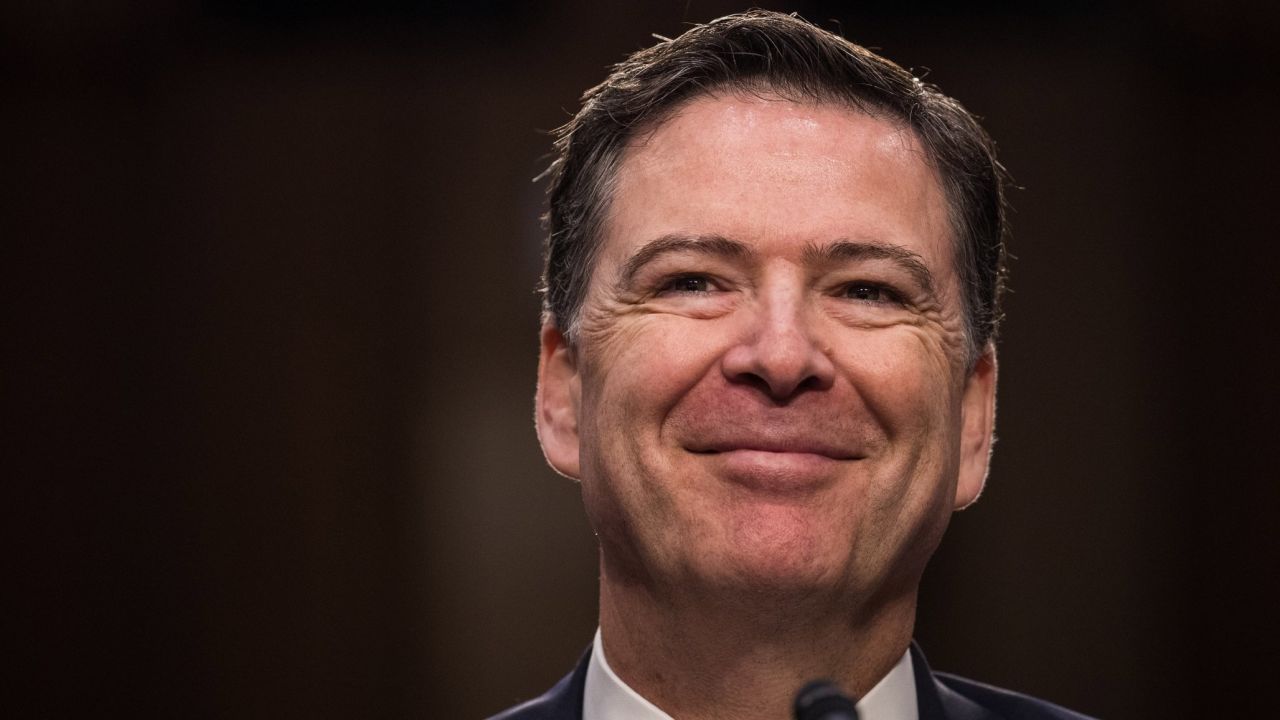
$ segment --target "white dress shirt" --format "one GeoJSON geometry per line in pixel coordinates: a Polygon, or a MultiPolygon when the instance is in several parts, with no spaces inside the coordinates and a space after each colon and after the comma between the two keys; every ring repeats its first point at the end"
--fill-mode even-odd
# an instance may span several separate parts
{"type": "MultiPolygon", "coordinates": [[[[672,720],[671,716],[638,694],[617,676],[608,664],[599,630],[597,630],[585,680],[583,720],[672,720]]],[[[912,661],[908,650],[887,675],[856,703],[860,720],[918,720],[918,709],[912,661]]]]}

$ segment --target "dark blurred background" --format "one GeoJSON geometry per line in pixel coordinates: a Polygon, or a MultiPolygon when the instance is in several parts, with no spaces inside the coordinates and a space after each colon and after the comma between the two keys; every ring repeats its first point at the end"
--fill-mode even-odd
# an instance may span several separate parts
{"type": "MultiPolygon", "coordinates": [[[[26,716],[479,718],[544,690],[572,665],[595,629],[595,551],[574,485],[544,467],[532,427],[542,186],[549,131],[576,109],[578,95],[626,53],[745,5],[703,0],[640,3],[389,0],[224,2],[15,3],[0,11],[2,172],[4,483],[16,491],[5,521],[7,705],[26,716]]],[[[918,635],[933,665],[1113,718],[1269,717],[1280,635],[1275,618],[1278,364],[1276,12],[1232,0],[1145,6],[1080,2],[762,3],[802,14],[919,71],[984,117],[1017,181],[1013,273],[1002,352],[999,446],[985,499],[957,518],[923,585],[918,635]]]]}

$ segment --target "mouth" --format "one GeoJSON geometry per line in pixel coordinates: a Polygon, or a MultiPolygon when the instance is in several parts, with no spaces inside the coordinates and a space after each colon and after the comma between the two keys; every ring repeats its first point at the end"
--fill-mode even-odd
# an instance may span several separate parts
{"type": "Polygon", "coordinates": [[[754,440],[743,442],[719,442],[702,445],[694,445],[686,447],[689,452],[701,455],[744,454],[812,456],[818,459],[837,461],[851,461],[863,459],[864,456],[822,441],[811,440],[760,441],[754,440]]]}
{"type": "Polygon", "coordinates": [[[833,482],[847,463],[863,459],[861,455],[818,442],[806,441],[802,442],[772,442],[720,443],[704,447],[685,448],[693,454],[706,458],[717,470],[716,474],[736,485],[773,495],[780,495],[809,492],[833,482]]]}

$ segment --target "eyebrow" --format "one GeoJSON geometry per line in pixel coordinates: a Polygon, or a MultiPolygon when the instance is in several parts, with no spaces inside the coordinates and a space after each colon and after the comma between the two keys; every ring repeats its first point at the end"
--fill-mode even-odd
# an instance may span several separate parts
{"type": "Polygon", "coordinates": [[[933,275],[919,254],[900,246],[877,242],[858,242],[846,240],[839,240],[823,246],[811,244],[805,248],[804,255],[806,263],[830,263],[844,261],[871,260],[886,260],[893,263],[909,274],[925,293],[932,296],[936,294],[936,284],[933,275]]]}
{"type": "Polygon", "coordinates": [[[693,252],[701,254],[733,258],[750,258],[756,253],[747,245],[720,235],[690,235],[674,233],[661,236],[647,243],[634,253],[623,265],[620,275],[620,285],[627,286],[631,284],[636,274],[647,264],[662,255],[673,252],[693,252]]]}

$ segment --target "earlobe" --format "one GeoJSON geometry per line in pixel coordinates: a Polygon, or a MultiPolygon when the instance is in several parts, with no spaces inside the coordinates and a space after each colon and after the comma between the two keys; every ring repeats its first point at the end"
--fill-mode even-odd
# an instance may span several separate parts
{"type": "Polygon", "coordinates": [[[986,481],[994,435],[997,371],[997,361],[994,345],[989,343],[976,363],[966,380],[962,402],[962,424],[961,431],[959,476],[956,489],[955,510],[963,509],[977,500],[986,481]]]}
{"type": "Polygon", "coordinates": [[[547,323],[541,330],[538,381],[535,403],[535,419],[538,438],[547,461],[557,472],[573,479],[580,479],[578,419],[580,404],[580,381],[578,373],[576,352],[559,330],[547,323]]]}

